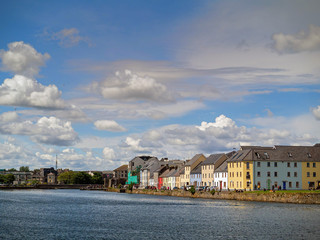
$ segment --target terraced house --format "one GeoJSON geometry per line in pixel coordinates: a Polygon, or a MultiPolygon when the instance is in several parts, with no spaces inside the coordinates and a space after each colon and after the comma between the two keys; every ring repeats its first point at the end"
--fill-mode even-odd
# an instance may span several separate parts
{"type": "Polygon", "coordinates": [[[214,173],[215,169],[219,167],[223,162],[227,160],[227,155],[223,153],[219,153],[221,154],[212,154],[202,163],[201,168],[202,181],[201,185],[204,186],[213,186],[214,184],[214,173]]]}
{"type": "Polygon", "coordinates": [[[206,157],[202,154],[197,154],[189,161],[187,161],[184,167],[184,172],[182,176],[180,174],[180,186],[184,186],[191,185],[190,178],[191,171],[195,168],[202,162],[206,160],[206,157]]]}
{"type": "Polygon", "coordinates": [[[272,147],[246,146],[241,147],[240,150],[227,160],[228,164],[228,184],[230,189],[244,189],[248,190],[257,189],[286,189],[290,190],[299,189],[317,188],[320,184],[320,148],[319,144],[312,146],[276,146],[272,147]]]}

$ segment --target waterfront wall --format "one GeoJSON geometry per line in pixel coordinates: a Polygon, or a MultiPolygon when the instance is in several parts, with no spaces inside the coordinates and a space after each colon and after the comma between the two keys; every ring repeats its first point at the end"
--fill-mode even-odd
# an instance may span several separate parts
{"type": "MultiPolygon", "coordinates": [[[[158,195],[165,196],[186,197],[193,198],[214,199],[229,200],[250,201],[273,202],[287,203],[306,204],[320,204],[320,193],[315,193],[293,192],[295,193],[289,192],[262,192],[264,193],[259,192],[255,193],[256,192],[217,192],[213,195],[209,192],[196,192],[193,196],[189,191],[179,190],[175,190],[171,191],[167,190],[159,191],[161,190],[148,190],[142,189],[144,190],[133,190],[132,193],[137,194],[141,194],[158,195]]],[[[127,194],[131,192],[127,190],[127,194]]]]}

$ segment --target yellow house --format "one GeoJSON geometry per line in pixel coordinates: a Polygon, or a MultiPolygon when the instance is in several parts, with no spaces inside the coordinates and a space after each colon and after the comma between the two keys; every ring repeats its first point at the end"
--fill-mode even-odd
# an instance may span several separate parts
{"type": "Polygon", "coordinates": [[[229,189],[233,190],[236,189],[240,189],[253,190],[253,162],[250,154],[248,154],[252,151],[249,149],[243,149],[245,150],[240,149],[240,150],[227,160],[228,164],[228,185],[229,189]]]}
{"type": "Polygon", "coordinates": [[[214,170],[220,166],[223,162],[227,160],[227,155],[223,153],[219,154],[214,154],[210,155],[205,161],[204,160],[201,166],[201,175],[202,179],[201,184],[203,186],[213,186],[214,184],[214,170]]]}
{"type": "Polygon", "coordinates": [[[192,170],[202,162],[206,160],[206,157],[202,154],[196,154],[191,160],[187,161],[184,167],[184,174],[180,174],[180,186],[186,186],[191,184],[190,181],[190,174],[192,170]]]}

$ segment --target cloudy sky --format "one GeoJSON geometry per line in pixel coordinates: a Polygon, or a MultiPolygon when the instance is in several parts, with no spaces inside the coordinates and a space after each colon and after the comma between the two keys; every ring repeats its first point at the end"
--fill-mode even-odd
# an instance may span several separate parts
{"type": "Polygon", "coordinates": [[[112,170],[136,156],[142,154],[186,160],[198,153],[209,154],[237,149],[242,145],[311,145],[320,142],[320,1],[177,1],[173,0],[155,1],[19,1],[1,1],[0,19],[0,169],[28,165],[31,169],[54,166],[57,155],[60,167],[76,170],[112,170]]]}

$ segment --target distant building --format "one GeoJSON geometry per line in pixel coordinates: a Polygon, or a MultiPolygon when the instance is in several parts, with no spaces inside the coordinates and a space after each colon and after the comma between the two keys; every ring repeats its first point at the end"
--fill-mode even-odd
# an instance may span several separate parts
{"type": "Polygon", "coordinates": [[[56,184],[57,182],[57,177],[55,173],[52,172],[48,174],[47,177],[47,183],[50,184],[56,184]]]}
{"type": "Polygon", "coordinates": [[[120,185],[118,184],[124,185],[126,183],[128,171],[128,165],[123,165],[117,168],[118,169],[113,170],[113,183],[111,183],[115,186],[120,185]]]}

